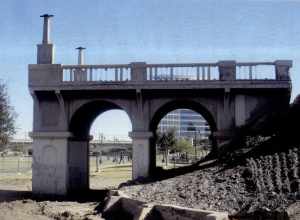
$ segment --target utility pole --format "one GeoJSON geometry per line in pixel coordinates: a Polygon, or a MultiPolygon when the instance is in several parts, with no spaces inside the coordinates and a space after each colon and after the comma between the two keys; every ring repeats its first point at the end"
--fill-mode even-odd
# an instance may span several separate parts
{"type": "Polygon", "coordinates": [[[195,128],[194,135],[194,144],[195,158],[195,162],[197,159],[197,141],[196,143],[197,139],[196,141],[197,136],[197,132],[195,128]]]}

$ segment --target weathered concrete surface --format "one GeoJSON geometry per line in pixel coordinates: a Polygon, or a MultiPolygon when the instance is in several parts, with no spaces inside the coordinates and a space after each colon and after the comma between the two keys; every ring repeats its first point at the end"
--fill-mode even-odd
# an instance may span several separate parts
{"type": "Polygon", "coordinates": [[[148,220],[185,220],[228,220],[228,214],[224,212],[217,212],[201,210],[186,208],[177,206],[169,205],[163,205],[153,204],[142,202],[138,200],[130,198],[123,193],[117,195],[110,196],[104,208],[102,216],[105,218],[111,218],[116,219],[122,216],[122,219],[148,220]]]}
{"type": "Polygon", "coordinates": [[[68,190],[67,182],[68,184],[68,166],[67,162],[68,150],[68,143],[67,139],[70,134],[66,132],[41,132],[39,133],[34,133],[30,136],[34,139],[33,144],[32,176],[32,188],[34,189],[34,193],[39,194],[52,194],[65,195],[68,190]]]}

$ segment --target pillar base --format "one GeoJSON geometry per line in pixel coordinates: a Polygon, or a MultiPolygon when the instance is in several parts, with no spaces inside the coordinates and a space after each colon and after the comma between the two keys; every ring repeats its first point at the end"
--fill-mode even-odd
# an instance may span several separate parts
{"type": "Polygon", "coordinates": [[[151,155],[150,146],[150,139],[152,136],[152,132],[144,131],[139,131],[135,132],[130,132],[129,135],[132,139],[133,149],[132,172],[132,178],[135,179],[141,178],[145,178],[150,176],[151,168],[151,158],[150,153],[151,155]]]}
{"type": "Polygon", "coordinates": [[[64,196],[73,191],[84,191],[89,189],[89,183],[88,140],[80,141],[72,140],[72,134],[68,132],[34,132],[29,135],[33,138],[33,149],[32,172],[32,190],[34,195],[57,195],[64,196]]]}
{"type": "Polygon", "coordinates": [[[68,190],[68,168],[67,164],[68,144],[68,138],[72,135],[67,132],[34,132],[29,135],[33,138],[33,146],[32,169],[32,188],[33,194],[54,195],[66,195],[68,190]]]}

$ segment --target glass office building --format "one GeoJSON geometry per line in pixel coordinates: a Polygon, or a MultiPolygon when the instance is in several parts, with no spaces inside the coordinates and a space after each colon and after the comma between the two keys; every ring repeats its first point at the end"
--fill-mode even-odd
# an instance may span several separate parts
{"type": "Polygon", "coordinates": [[[211,132],[208,124],[204,118],[199,114],[198,113],[188,109],[179,109],[168,113],[160,122],[158,126],[158,131],[162,132],[162,133],[167,131],[171,129],[175,130],[176,134],[175,134],[177,138],[192,138],[196,136],[197,134],[197,138],[206,139],[208,138],[211,132]]]}

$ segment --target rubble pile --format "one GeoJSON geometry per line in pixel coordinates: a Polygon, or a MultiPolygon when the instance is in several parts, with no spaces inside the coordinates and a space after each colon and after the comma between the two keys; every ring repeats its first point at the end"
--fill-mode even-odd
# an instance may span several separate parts
{"type": "Polygon", "coordinates": [[[127,186],[122,186],[120,190],[124,192],[131,197],[144,201],[176,205],[193,208],[217,211],[226,211],[232,214],[238,214],[253,213],[259,211],[273,212],[271,211],[281,212],[285,211],[289,206],[299,200],[300,184],[299,174],[300,168],[300,150],[295,148],[286,153],[275,154],[257,158],[250,158],[245,165],[240,165],[226,170],[223,165],[216,165],[203,169],[198,170],[187,174],[164,180],[145,184],[138,184],[127,186]]]}

